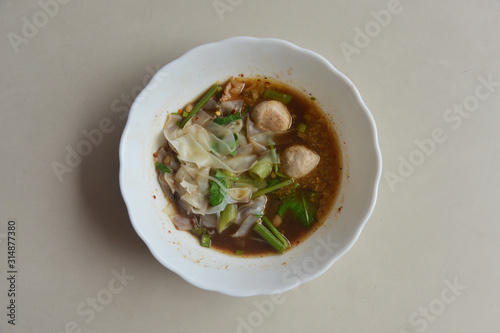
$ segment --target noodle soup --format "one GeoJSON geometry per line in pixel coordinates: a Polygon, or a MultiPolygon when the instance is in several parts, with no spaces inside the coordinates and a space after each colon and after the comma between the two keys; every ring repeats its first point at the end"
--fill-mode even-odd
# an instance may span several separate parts
{"type": "Polygon", "coordinates": [[[166,196],[176,209],[169,215],[176,228],[191,233],[200,240],[200,245],[236,255],[260,255],[281,253],[298,244],[321,225],[334,205],[339,190],[342,177],[342,156],[337,136],[331,122],[319,107],[311,95],[307,95],[283,83],[264,77],[236,77],[222,84],[215,84],[203,95],[176,112],[168,114],[164,129],[167,145],[158,149],[154,156],[160,184],[166,196]]]}

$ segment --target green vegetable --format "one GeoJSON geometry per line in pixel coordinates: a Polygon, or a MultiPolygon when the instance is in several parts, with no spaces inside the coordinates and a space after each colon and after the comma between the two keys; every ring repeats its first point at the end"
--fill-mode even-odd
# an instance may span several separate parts
{"type": "Polygon", "coordinates": [[[243,255],[244,251],[242,250],[236,250],[236,255],[243,255]]]}
{"type": "Polygon", "coordinates": [[[239,183],[247,185],[249,185],[258,189],[262,189],[267,187],[268,183],[264,180],[256,180],[248,175],[244,174],[240,176],[232,179],[236,182],[234,183],[239,183]]]}
{"type": "Polygon", "coordinates": [[[207,229],[200,227],[194,227],[191,229],[191,233],[196,236],[200,236],[204,234],[208,233],[207,229]]]}
{"type": "Polygon", "coordinates": [[[252,229],[256,232],[270,244],[277,252],[282,253],[283,253],[286,248],[284,244],[277,238],[274,236],[272,232],[268,229],[261,223],[256,223],[252,229]]]}
{"type": "Polygon", "coordinates": [[[305,227],[308,228],[310,227],[314,219],[317,209],[317,204],[313,201],[315,197],[315,194],[311,192],[301,191],[300,190],[292,193],[285,199],[278,209],[278,213],[282,218],[288,212],[293,215],[298,222],[305,227]]]}
{"type": "Polygon", "coordinates": [[[236,120],[241,119],[241,118],[240,114],[236,113],[226,117],[216,118],[212,121],[219,125],[221,125],[229,123],[236,120]]]}
{"type": "Polygon", "coordinates": [[[263,180],[269,176],[271,174],[273,166],[271,163],[265,162],[258,162],[248,171],[251,176],[258,180],[263,180]]]}
{"type": "Polygon", "coordinates": [[[297,127],[297,129],[298,131],[303,133],[304,132],[306,131],[307,127],[307,125],[303,123],[299,123],[297,127]]]}
{"type": "Polygon", "coordinates": [[[229,188],[231,183],[231,176],[226,174],[225,171],[217,170],[214,176],[225,188],[229,188]]]}
{"type": "Polygon", "coordinates": [[[289,178],[287,176],[278,172],[275,172],[275,173],[278,177],[285,178],[289,178]]]}
{"type": "Polygon", "coordinates": [[[247,105],[242,113],[241,111],[241,116],[243,116],[249,111],[249,107],[247,105]]]}
{"type": "Polygon", "coordinates": [[[188,116],[189,114],[189,113],[185,111],[182,113],[182,117],[184,118],[188,116]]]}
{"type": "Polygon", "coordinates": [[[222,170],[222,172],[226,177],[228,181],[229,181],[233,180],[238,179],[238,178],[235,173],[232,172],[228,170],[222,170]]]}
{"type": "Polygon", "coordinates": [[[184,119],[180,122],[178,124],[180,128],[183,128],[190,119],[203,107],[214,94],[218,91],[219,87],[217,83],[215,83],[210,89],[207,93],[195,106],[184,119]]]}
{"type": "Polygon", "coordinates": [[[230,224],[236,220],[238,212],[237,211],[237,205],[235,204],[228,204],[225,208],[221,213],[220,218],[218,222],[218,232],[221,233],[228,227],[230,226],[230,224]]]}
{"type": "Polygon", "coordinates": [[[254,193],[251,198],[252,200],[261,195],[263,195],[274,191],[286,186],[290,185],[294,180],[290,178],[290,179],[287,180],[267,187],[254,193]]]}
{"type": "Polygon", "coordinates": [[[275,178],[273,179],[272,179],[268,181],[268,185],[269,187],[279,183],[283,180],[278,179],[280,178],[275,178]]]}
{"type": "Polygon", "coordinates": [[[155,164],[158,169],[163,173],[171,173],[171,170],[164,164],[157,162],[155,164]]]}
{"type": "Polygon", "coordinates": [[[262,219],[265,225],[274,235],[278,240],[280,240],[283,245],[287,248],[291,245],[290,244],[288,240],[283,234],[279,232],[269,220],[267,217],[263,216],[263,218],[262,219]]]}
{"type": "MultiPolygon", "coordinates": [[[[210,189],[210,195],[209,202],[212,206],[216,206],[222,203],[223,199],[224,199],[224,195],[219,185],[215,182],[213,182],[210,189]]],[[[216,170],[216,173],[214,177],[225,187],[228,188],[230,183],[230,181],[226,175],[222,172],[220,170],[216,170]]]]}
{"type": "Polygon", "coordinates": [[[229,154],[230,155],[235,156],[237,152],[238,144],[238,135],[236,134],[234,134],[235,141],[235,145],[236,147],[234,151],[229,154]]]}
{"type": "Polygon", "coordinates": [[[274,144],[274,143],[271,139],[270,142],[270,150],[272,159],[274,166],[274,172],[277,173],[278,171],[278,166],[279,162],[278,158],[274,144]]]}
{"type": "Polygon", "coordinates": [[[311,100],[315,101],[317,99],[315,97],[311,97],[311,100]]]}
{"type": "Polygon", "coordinates": [[[265,97],[276,100],[280,101],[286,104],[290,102],[292,98],[292,96],[279,92],[274,91],[269,89],[267,89],[264,94],[265,97]]]}
{"type": "Polygon", "coordinates": [[[272,154],[264,154],[255,164],[248,172],[250,176],[257,180],[263,180],[269,176],[271,174],[274,162],[272,156],[272,154]]]}
{"type": "Polygon", "coordinates": [[[211,238],[209,234],[203,234],[201,237],[201,246],[209,248],[211,244],[211,238]]]}

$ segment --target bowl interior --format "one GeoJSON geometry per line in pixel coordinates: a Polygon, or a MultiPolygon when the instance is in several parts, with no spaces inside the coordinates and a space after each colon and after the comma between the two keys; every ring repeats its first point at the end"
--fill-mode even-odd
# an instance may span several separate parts
{"type": "Polygon", "coordinates": [[[281,292],[292,288],[319,275],[352,246],[372,211],[376,200],[376,192],[381,172],[381,160],[373,118],[362,101],[354,85],[321,56],[281,40],[238,37],[195,48],[180,58],[168,64],[157,73],[133,104],[120,146],[120,184],[133,226],[158,260],[164,265],[198,287],[236,296],[246,296],[281,292]],[[165,141],[162,130],[168,112],[176,111],[204,91],[212,84],[238,74],[249,76],[261,75],[275,78],[312,94],[325,112],[331,117],[340,140],[343,156],[344,169],[342,187],[333,210],[323,225],[301,244],[281,255],[258,258],[247,258],[227,255],[201,247],[196,239],[185,232],[176,230],[164,210],[168,205],[157,182],[152,155],[165,141]],[[297,267],[301,269],[301,274],[297,274],[297,267]]]}

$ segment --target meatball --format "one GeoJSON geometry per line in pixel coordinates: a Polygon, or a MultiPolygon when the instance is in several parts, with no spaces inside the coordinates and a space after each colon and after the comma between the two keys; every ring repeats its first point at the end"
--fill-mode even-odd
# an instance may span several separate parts
{"type": "Polygon", "coordinates": [[[282,163],[285,173],[291,177],[296,178],[300,178],[306,175],[312,171],[318,164],[320,160],[320,156],[318,154],[306,147],[301,145],[295,145],[288,148],[283,152],[282,157],[282,163]]]}
{"type": "Polygon", "coordinates": [[[271,131],[276,132],[283,132],[289,129],[291,124],[292,119],[290,114],[285,105],[281,102],[272,100],[273,101],[265,101],[258,104],[253,110],[251,114],[251,119],[258,125],[271,131]]]}

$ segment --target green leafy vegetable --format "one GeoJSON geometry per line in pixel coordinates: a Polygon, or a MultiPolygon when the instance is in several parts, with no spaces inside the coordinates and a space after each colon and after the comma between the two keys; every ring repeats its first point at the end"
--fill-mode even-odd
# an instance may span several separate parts
{"type": "MultiPolygon", "coordinates": [[[[223,192],[220,188],[219,184],[215,182],[213,182],[210,189],[210,195],[209,202],[212,206],[216,206],[223,202],[224,196],[223,192]]],[[[228,188],[230,183],[230,181],[226,175],[222,172],[220,170],[216,170],[216,173],[214,177],[226,188],[228,188]]]]}
{"type": "Polygon", "coordinates": [[[158,169],[163,173],[171,173],[171,170],[164,164],[157,162],[155,164],[158,169]]]}
{"type": "Polygon", "coordinates": [[[300,190],[292,193],[285,199],[278,209],[278,214],[283,218],[285,214],[289,213],[293,215],[298,222],[305,227],[309,228],[314,220],[317,209],[317,205],[315,201],[316,194],[311,192],[301,191],[300,190]]]}
{"type": "Polygon", "coordinates": [[[218,91],[219,87],[217,83],[215,83],[210,89],[207,93],[195,106],[182,121],[178,123],[178,124],[180,128],[184,128],[184,127],[189,120],[203,107],[214,94],[218,91]]]}
{"type": "Polygon", "coordinates": [[[229,123],[236,120],[241,119],[241,115],[239,113],[235,113],[226,117],[216,118],[212,121],[219,125],[221,125],[229,123]]]}
{"type": "Polygon", "coordinates": [[[268,89],[267,89],[264,94],[265,97],[276,100],[280,101],[286,104],[290,102],[292,98],[292,96],[279,92],[268,89]]]}

